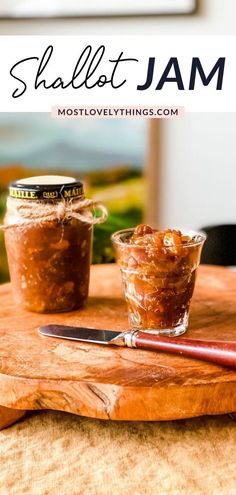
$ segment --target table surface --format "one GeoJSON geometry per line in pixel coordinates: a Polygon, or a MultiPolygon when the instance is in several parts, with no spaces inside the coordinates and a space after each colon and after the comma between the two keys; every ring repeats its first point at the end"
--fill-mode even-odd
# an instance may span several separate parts
{"type": "MultiPolygon", "coordinates": [[[[0,350],[1,354],[0,369],[0,405],[15,409],[58,409],[86,416],[105,419],[165,420],[209,414],[219,414],[236,410],[236,398],[235,393],[236,375],[235,371],[199,361],[166,354],[121,348],[115,348],[41,337],[37,330],[40,325],[47,323],[58,323],[124,330],[127,326],[126,308],[122,295],[119,271],[115,265],[92,266],[90,296],[87,307],[80,311],[56,315],[41,315],[23,312],[13,304],[9,285],[0,287],[1,308],[0,313],[0,350]]],[[[236,274],[224,268],[201,266],[199,272],[191,311],[190,326],[185,337],[226,340],[235,340],[236,319],[235,302],[236,274]]]]}
{"type": "Polygon", "coordinates": [[[1,485],[0,490],[1,495],[156,495],[235,495],[236,451],[236,422],[227,416],[204,417],[174,421],[156,422],[124,422],[96,420],[56,411],[39,411],[28,414],[27,419],[16,424],[0,432],[1,485]]]}
{"type": "MultiPolygon", "coordinates": [[[[28,414],[27,420],[21,421],[7,429],[0,431],[1,495],[44,495],[48,494],[73,495],[144,495],[190,495],[235,495],[236,447],[236,423],[228,416],[205,417],[175,421],[151,422],[102,421],[54,411],[36,411],[28,414]]],[[[196,313],[201,297],[205,278],[210,278],[213,286],[217,283],[215,277],[202,267],[196,290],[191,322],[191,331],[197,336],[196,313]]],[[[9,286],[2,286],[0,290],[2,314],[10,327],[11,321],[9,312],[13,307],[10,298],[9,286]]],[[[92,274],[91,297],[96,297],[93,284],[96,271],[103,280],[106,268],[96,267],[92,274]]],[[[112,288],[111,299],[119,284],[119,276],[117,271],[115,280],[111,277],[112,288]]],[[[209,297],[205,302],[209,312],[213,314],[212,302],[209,297]]],[[[103,286],[100,290],[99,298],[107,297],[107,289],[103,286]]],[[[22,327],[23,315],[19,314],[19,327],[22,327]]],[[[231,314],[235,323],[235,311],[232,304],[231,314]]],[[[218,289],[221,293],[224,288],[218,280],[218,289]]],[[[35,315],[31,315],[33,328],[35,315]]]]}

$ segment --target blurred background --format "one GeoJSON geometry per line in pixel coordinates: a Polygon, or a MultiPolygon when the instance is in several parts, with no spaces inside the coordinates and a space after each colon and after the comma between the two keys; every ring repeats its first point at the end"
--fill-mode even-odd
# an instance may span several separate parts
{"type": "MultiPolygon", "coordinates": [[[[7,184],[12,180],[37,173],[65,173],[80,176],[86,182],[86,194],[103,200],[109,207],[110,215],[109,222],[98,228],[95,237],[94,262],[105,262],[114,260],[109,242],[110,232],[143,220],[157,227],[201,228],[207,226],[223,224],[236,224],[236,196],[235,192],[236,172],[236,154],[235,139],[236,117],[234,113],[217,113],[211,114],[204,113],[186,114],[183,119],[161,120],[108,120],[104,121],[78,120],[52,121],[50,116],[45,114],[0,114],[0,210],[3,217],[7,184]]],[[[33,34],[66,35],[112,35],[135,34],[146,35],[235,34],[236,0],[142,0],[126,2],[112,0],[80,0],[40,2],[40,11],[37,3],[32,0],[0,0],[0,34],[5,35],[33,34]]],[[[5,281],[8,276],[4,254],[0,255],[0,280],[5,281]]],[[[1,237],[1,251],[3,254],[3,242],[1,237]]]]}
{"type": "MultiPolygon", "coordinates": [[[[102,263],[115,261],[110,239],[111,235],[114,231],[134,225],[142,221],[144,208],[145,192],[143,170],[147,145],[148,122],[144,120],[123,119],[111,120],[94,119],[68,120],[52,119],[50,114],[30,113],[0,113],[0,223],[4,218],[7,191],[9,183],[15,180],[36,175],[57,174],[75,177],[81,179],[84,183],[86,196],[103,202],[109,210],[109,219],[103,224],[94,227],[94,237],[93,263],[102,263]]],[[[3,234],[0,232],[0,278],[2,282],[8,280],[8,273],[3,234]]]]}

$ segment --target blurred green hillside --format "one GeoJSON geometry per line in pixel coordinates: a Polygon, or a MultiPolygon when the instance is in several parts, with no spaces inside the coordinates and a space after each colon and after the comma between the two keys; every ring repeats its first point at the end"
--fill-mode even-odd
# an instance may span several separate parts
{"type": "MultiPolygon", "coordinates": [[[[94,231],[93,258],[93,263],[103,263],[114,262],[114,254],[110,239],[111,235],[117,230],[134,226],[142,221],[144,190],[144,179],[140,172],[132,169],[129,165],[118,165],[105,170],[80,173],[79,178],[84,182],[86,196],[101,201],[107,206],[109,213],[108,220],[103,224],[95,226],[94,231]]],[[[26,168],[20,165],[10,165],[5,167],[0,167],[0,223],[2,223],[5,211],[7,189],[9,182],[25,177],[36,175],[51,174],[55,174],[55,171],[34,170],[26,168]]],[[[4,242],[3,233],[0,231],[0,283],[7,281],[9,277],[4,242]]],[[[74,176],[75,172],[66,171],[60,171],[61,175],[69,175],[74,176]]]]}

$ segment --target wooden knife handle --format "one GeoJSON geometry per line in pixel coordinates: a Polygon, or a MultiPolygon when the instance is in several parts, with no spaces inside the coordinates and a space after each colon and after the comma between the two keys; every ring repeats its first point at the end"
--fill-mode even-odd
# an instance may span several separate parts
{"type": "Polygon", "coordinates": [[[132,347],[140,348],[149,350],[166,352],[211,362],[220,365],[236,369],[236,342],[226,341],[208,341],[171,337],[161,337],[147,332],[137,331],[132,334],[132,347]]]}

